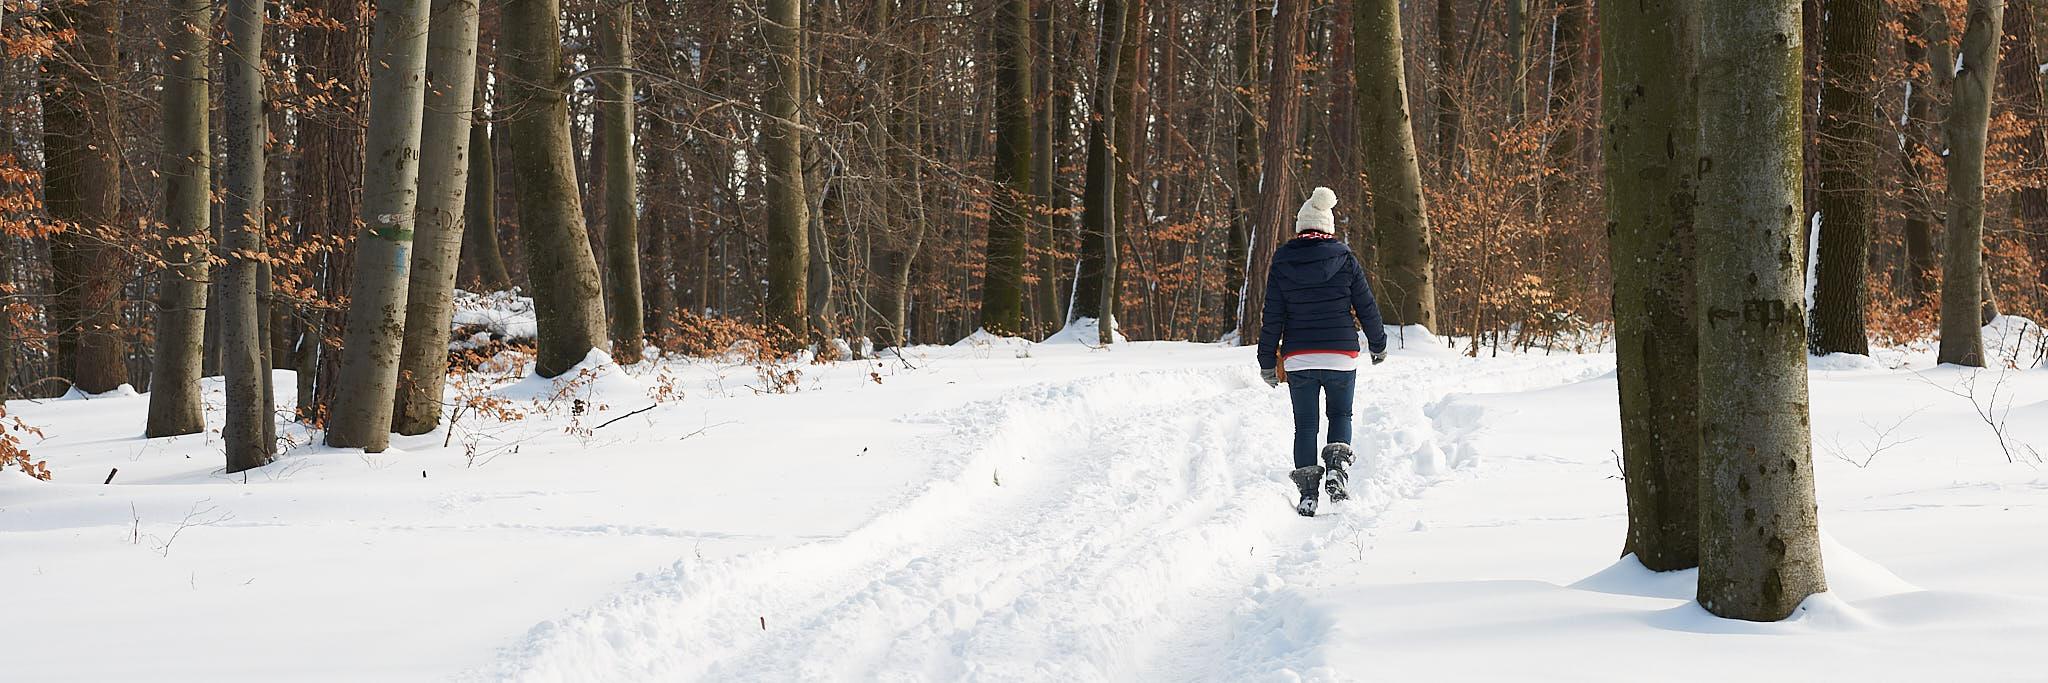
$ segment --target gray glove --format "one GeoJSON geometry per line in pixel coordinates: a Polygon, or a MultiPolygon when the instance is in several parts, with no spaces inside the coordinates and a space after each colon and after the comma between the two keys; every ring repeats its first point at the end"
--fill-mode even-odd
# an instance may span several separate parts
{"type": "Polygon", "coordinates": [[[1262,368],[1260,372],[1263,380],[1271,387],[1276,387],[1280,383],[1277,368],[1262,368]]]}
{"type": "Polygon", "coordinates": [[[1379,364],[1385,361],[1387,357],[1387,351],[1378,351],[1370,353],[1371,363],[1375,365],[1379,364]]]}

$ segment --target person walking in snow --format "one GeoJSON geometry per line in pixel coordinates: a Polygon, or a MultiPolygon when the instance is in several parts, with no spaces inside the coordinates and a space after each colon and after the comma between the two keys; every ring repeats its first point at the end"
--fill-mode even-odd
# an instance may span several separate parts
{"type": "Polygon", "coordinates": [[[1257,355],[1263,379],[1271,386],[1288,382],[1295,427],[1291,478],[1300,490],[1301,500],[1296,509],[1302,516],[1314,516],[1326,474],[1331,501],[1348,498],[1346,466],[1354,460],[1351,442],[1353,398],[1360,346],[1357,328],[1364,328],[1373,365],[1386,359],[1387,338],[1377,306],[1357,257],[1334,235],[1334,192],[1318,186],[1297,213],[1296,236],[1277,249],[1268,273],[1257,355]],[[1327,397],[1328,436],[1318,465],[1319,401],[1327,397]]]}

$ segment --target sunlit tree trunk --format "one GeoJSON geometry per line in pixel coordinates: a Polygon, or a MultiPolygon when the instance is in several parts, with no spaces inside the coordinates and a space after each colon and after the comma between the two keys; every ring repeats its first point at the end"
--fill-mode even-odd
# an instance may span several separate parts
{"type": "Polygon", "coordinates": [[[163,257],[169,267],[163,275],[156,328],[156,353],[152,372],[146,436],[151,438],[202,432],[205,428],[199,390],[209,266],[211,171],[209,93],[213,7],[210,0],[182,0],[176,7],[179,16],[166,39],[166,72],[163,89],[163,175],[165,190],[163,257]]]}
{"type": "Polygon", "coordinates": [[[1370,190],[1383,290],[1375,292],[1384,320],[1390,325],[1418,325],[1431,330],[1437,329],[1432,242],[1408,103],[1402,56],[1399,4],[1396,0],[1354,0],[1355,54],[1354,68],[1358,91],[1364,165],[1370,190]]]}
{"type": "Polygon", "coordinates": [[[1960,65],[1953,82],[1952,100],[1945,117],[1944,130],[1949,150],[1945,160],[1948,185],[1948,213],[1944,228],[1944,255],[1938,360],[1943,363],[1980,367],[1984,365],[1982,336],[1984,291],[1983,238],[1985,203],[1984,164],[1990,108],[1998,67],[1998,47],[2004,4],[2002,0],[1970,0],[1966,13],[1966,29],[1962,40],[1960,65]]]}
{"type": "Polygon", "coordinates": [[[1299,205],[1300,198],[1293,187],[1293,156],[1299,131],[1300,75],[1292,66],[1300,51],[1305,21],[1300,0],[1279,0],[1275,7],[1272,40],[1272,62],[1267,75],[1265,113],[1266,128],[1261,139],[1261,180],[1259,186],[1259,209],[1248,233],[1249,252],[1243,289],[1242,314],[1238,322],[1239,342],[1247,345],[1257,343],[1270,263],[1279,244],[1292,235],[1292,222],[1287,219],[1289,210],[1299,205]]]}
{"type": "Polygon", "coordinates": [[[767,0],[761,28],[767,39],[772,66],[763,106],[771,118],[763,122],[763,146],[768,175],[766,198],[768,217],[768,278],[767,320],[787,332],[786,343],[801,343],[808,335],[806,300],[809,259],[809,211],[802,160],[801,108],[803,60],[800,37],[805,14],[802,0],[767,0]]]}
{"type": "Polygon", "coordinates": [[[364,228],[357,240],[357,275],[352,287],[342,352],[342,379],[327,426],[326,445],[381,453],[388,445],[406,315],[405,311],[418,202],[429,11],[428,0],[399,0],[382,3],[377,13],[373,41],[361,218],[364,228]]]}
{"type": "MultiPolygon", "coordinates": [[[[637,152],[634,88],[631,73],[616,73],[599,77],[600,99],[604,124],[605,213],[607,225],[606,264],[610,275],[608,304],[613,357],[622,364],[640,362],[645,338],[639,250],[637,152]]],[[[597,29],[601,52],[609,65],[626,68],[635,66],[632,51],[633,1],[620,0],[603,10],[603,25],[597,29]]]]}
{"type": "Polygon", "coordinates": [[[996,135],[993,183],[996,195],[991,205],[981,306],[982,327],[999,334],[1014,335],[1024,332],[1023,277],[1028,239],[1033,223],[1030,211],[1032,156],[1032,61],[1029,0],[1004,0],[998,7],[994,33],[996,41],[995,96],[996,135]]]}
{"type": "Polygon", "coordinates": [[[1801,244],[1801,15],[1797,0],[1709,3],[1702,7],[1698,89],[1700,191],[1696,222],[1698,239],[1701,454],[1698,601],[1708,612],[1727,618],[1774,622],[1790,615],[1806,597],[1826,590],[1820,551],[1810,452],[1801,244]]]}
{"type": "MultiPolygon", "coordinates": [[[[472,264],[481,289],[496,292],[512,285],[504,264],[497,234],[497,169],[490,124],[478,118],[472,122],[469,133],[468,186],[465,193],[464,255],[472,264]]],[[[479,78],[474,91],[474,98],[480,110],[483,100],[483,84],[479,78]]]]}
{"type": "Polygon", "coordinates": [[[415,245],[406,295],[405,322],[391,430],[408,436],[434,431],[441,417],[457,269],[463,243],[466,192],[470,184],[472,120],[478,29],[477,0],[433,0],[425,66],[426,89],[421,129],[415,245]]]}

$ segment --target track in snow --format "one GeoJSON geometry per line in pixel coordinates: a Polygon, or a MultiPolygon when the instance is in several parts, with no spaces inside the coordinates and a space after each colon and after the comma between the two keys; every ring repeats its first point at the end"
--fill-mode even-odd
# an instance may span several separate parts
{"type": "Polygon", "coordinates": [[[493,680],[1228,680],[1289,670],[1324,679],[1317,647],[1333,616],[1315,614],[1287,582],[1322,551],[1343,552],[1388,504],[1414,496],[1459,458],[1457,443],[1476,416],[1438,406],[1446,392],[1522,389],[1584,378],[1596,365],[1566,361],[1529,366],[1416,357],[1361,373],[1352,502],[1325,505],[1324,516],[1306,521],[1292,514],[1292,485],[1285,482],[1291,426],[1284,392],[1268,390],[1245,368],[1127,373],[1033,386],[925,418],[952,428],[929,447],[951,454],[939,479],[901,506],[841,538],[710,562],[687,562],[572,617],[537,626],[493,668],[469,677],[493,680]],[[1431,412],[1451,417],[1439,426],[1431,412]]]}

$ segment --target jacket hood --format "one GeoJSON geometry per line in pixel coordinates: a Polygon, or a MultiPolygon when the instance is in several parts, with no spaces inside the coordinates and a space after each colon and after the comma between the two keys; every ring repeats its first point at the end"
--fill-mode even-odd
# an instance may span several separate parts
{"type": "Polygon", "coordinates": [[[1342,268],[1351,252],[1341,241],[1332,238],[1314,237],[1296,237],[1286,242],[1276,251],[1272,268],[1277,276],[1299,284],[1318,284],[1329,281],[1342,268]]]}

